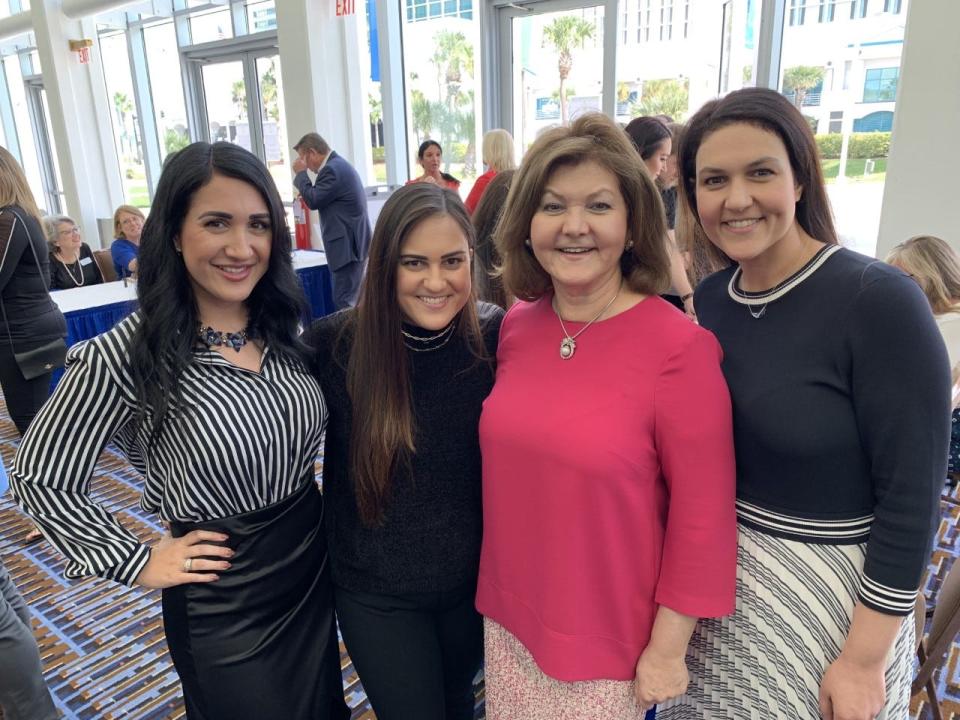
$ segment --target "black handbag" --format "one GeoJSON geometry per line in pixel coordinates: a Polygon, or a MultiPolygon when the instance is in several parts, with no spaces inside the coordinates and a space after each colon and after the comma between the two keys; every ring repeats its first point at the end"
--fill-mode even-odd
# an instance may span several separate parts
{"type": "MultiPolygon", "coordinates": [[[[18,353],[14,346],[2,298],[0,296],[0,307],[14,358],[25,380],[31,380],[64,366],[66,357],[67,347],[63,337],[52,340],[39,347],[18,353]]],[[[44,274],[31,238],[28,234],[28,243],[33,255],[42,280],[44,274]]],[[[12,212],[16,218],[26,227],[18,213],[9,209],[4,209],[12,212]]]]}

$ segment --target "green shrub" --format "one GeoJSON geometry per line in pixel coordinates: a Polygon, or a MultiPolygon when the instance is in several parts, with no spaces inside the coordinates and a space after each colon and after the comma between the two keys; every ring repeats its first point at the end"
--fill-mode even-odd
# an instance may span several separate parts
{"type": "Polygon", "coordinates": [[[840,157],[841,147],[841,133],[830,133],[826,134],[815,135],[815,139],[822,159],[835,159],[840,157]]]}
{"type": "Polygon", "coordinates": [[[850,137],[848,152],[848,157],[852,159],[886,158],[889,154],[891,132],[869,132],[867,133],[853,133],[850,137]]]}
{"type": "Polygon", "coordinates": [[[374,163],[381,163],[385,162],[385,147],[372,147],[372,157],[374,163]]]}
{"type": "MultiPolygon", "coordinates": [[[[886,158],[889,154],[891,132],[868,132],[866,133],[851,133],[848,145],[848,159],[886,158]]],[[[841,133],[829,133],[815,136],[820,153],[822,159],[836,159],[840,157],[842,138],[841,133]]]]}

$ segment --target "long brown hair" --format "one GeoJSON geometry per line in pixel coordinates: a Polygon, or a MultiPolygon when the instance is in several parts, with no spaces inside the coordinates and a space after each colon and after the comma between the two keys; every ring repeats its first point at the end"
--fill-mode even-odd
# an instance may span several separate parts
{"type": "Polygon", "coordinates": [[[515,170],[504,170],[496,174],[486,187],[472,217],[477,236],[477,245],[474,260],[475,264],[473,277],[476,294],[480,300],[493,303],[507,310],[509,303],[509,299],[504,289],[500,273],[501,259],[495,245],[495,232],[502,215],[515,170]]]}
{"type": "Polygon", "coordinates": [[[16,159],[6,148],[0,147],[0,206],[17,206],[40,222],[41,215],[22,169],[16,159]]]}
{"type": "Polygon", "coordinates": [[[637,151],[624,131],[607,117],[599,113],[587,113],[577,118],[569,127],[557,127],[542,133],[526,154],[512,182],[503,216],[495,234],[496,246],[503,260],[503,277],[507,292],[525,301],[535,301],[551,289],[552,279],[526,245],[532,220],[542,201],[544,190],[557,167],[594,162],[605,168],[617,178],[619,189],[627,208],[627,240],[634,243],[621,257],[621,270],[625,283],[634,292],[652,294],[664,291],[669,285],[669,260],[664,239],[667,233],[665,214],[659,192],[639,160],[637,151]]]}
{"type": "Polygon", "coordinates": [[[688,122],[678,152],[678,181],[681,213],[693,213],[693,255],[695,263],[710,270],[729,266],[732,261],[708,239],[699,220],[696,197],[696,156],[703,142],[709,134],[729,125],[743,123],[772,133],[780,139],[787,151],[795,183],[802,188],[801,198],[796,204],[795,216],[800,227],[815,240],[830,244],[838,244],[831,207],[827,197],[818,149],[810,126],[796,107],[780,93],[767,88],[746,88],[729,93],[723,98],[706,103],[688,122]]]}
{"type": "MultiPolygon", "coordinates": [[[[414,228],[428,218],[448,216],[461,228],[473,255],[475,235],[469,216],[459,197],[452,191],[430,183],[416,183],[399,188],[384,204],[373,232],[366,275],[353,321],[349,327],[354,339],[347,366],[347,388],[352,404],[350,464],[360,519],[367,526],[382,524],[391,487],[391,476],[408,463],[415,451],[416,430],[407,351],[403,342],[402,317],[397,298],[397,278],[402,246],[414,228]]],[[[473,290],[459,316],[456,331],[478,359],[484,352],[473,290]]]]}

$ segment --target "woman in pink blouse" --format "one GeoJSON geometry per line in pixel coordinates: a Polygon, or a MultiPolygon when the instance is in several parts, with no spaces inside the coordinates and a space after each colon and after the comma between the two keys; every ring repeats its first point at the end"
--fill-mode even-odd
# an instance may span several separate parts
{"type": "Polygon", "coordinates": [[[697,618],[729,614],[734,608],[735,554],[734,468],[730,400],[720,369],[721,352],[715,339],[657,296],[669,282],[669,263],[662,239],[666,231],[659,197],[624,133],[605,116],[590,113],[537,139],[517,172],[497,240],[506,286],[521,300],[505,316],[500,337],[496,383],[484,406],[480,427],[483,468],[484,531],[477,604],[485,620],[487,718],[639,719],[652,705],[683,694],[689,678],[684,653],[697,618]]]}

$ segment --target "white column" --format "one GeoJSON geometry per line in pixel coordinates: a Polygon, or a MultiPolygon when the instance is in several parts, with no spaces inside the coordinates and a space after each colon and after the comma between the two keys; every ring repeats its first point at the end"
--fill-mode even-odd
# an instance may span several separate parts
{"type": "Polygon", "coordinates": [[[960,26],[960,2],[930,2],[926,0],[914,0],[909,5],[895,112],[890,156],[888,162],[877,251],[881,259],[893,246],[914,235],[931,234],[944,238],[960,252],[960,203],[957,199],[956,167],[960,167],[960,93],[956,92],[956,79],[960,74],[960,45],[956,38],[956,28],[960,26]]]}
{"type": "Polygon", "coordinates": [[[276,7],[283,90],[286,106],[287,139],[293,144],[307,132],[317,131],[338,154],[346,158],[356,169],[366,184],[373,184],[373,178],[367,176],[372,160],[368,128],[369,53],[367,49],[363,0],[354,0],[355,13],[337,17],[335,0],[282,0],[276,7]]]}
{"type": "Polygon", "coordinates": [[[110,114],[96,34],[96,26],[91,18],[80,21],[70,20],[61,12],[59,0],[31,0],[31,11],[54,139],[58,152],[57,162],[60,168],[67,213],[75,217],[84,229],[84,238],[93,248],[100,245],[96,219],[111,217],[115,207],[124,201],[118,161],[109,120],[110,114]],[[79,64],[76,54],[69,50],[69,39],[93,39],[89,64],[79,64]]]}

